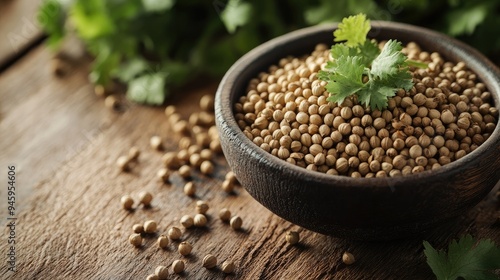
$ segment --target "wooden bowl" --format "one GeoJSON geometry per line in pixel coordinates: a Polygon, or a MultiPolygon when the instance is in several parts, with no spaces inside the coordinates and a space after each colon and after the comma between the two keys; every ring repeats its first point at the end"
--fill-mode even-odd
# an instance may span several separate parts
{"type": "MultiPolygon", "coordinates": [[[[238,60],[228,71],[218,87],[215,103],[216,120],[225,157],[240,182],[256,200],[277,215],[295,224],[316,232],[343,238],[363,240],[383,240],[407,237],[432,228],[464,213],[469,210],[485,197],[500,179],[500,126],[498,125],[487,141],[470,154],[437,170],[393,178],[352,178],[345,176],[335,176],[307,170],[284,161],[264,151],[245,136],[237,125],[233,112],[233,106],[240,96],[246,94],[245,90],[250,80],[287,55],[299,56],[310,53],[318,43],[332,44],[334,25],[322,25],[295,31],[262,44],[238,60]]],[[[464,61],[469,68],[476,73],[492,94],[495,106],[500,110],[500,70],[479,52],[463,43],[442,34],[426,29],[404,24],[374,21],[369,35],[379,40],[397,39],[405,43],[415,41],[426,51],[437,52],[450,61],[464,61]]]]}

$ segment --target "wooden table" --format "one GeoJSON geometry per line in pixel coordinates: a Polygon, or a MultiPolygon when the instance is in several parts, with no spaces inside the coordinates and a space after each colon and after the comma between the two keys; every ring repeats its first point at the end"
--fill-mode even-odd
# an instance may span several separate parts
{"type": "MultiPolygon", "coordinates": [[[[183,194],[182,187],[185,181],[175,172],[169,184],[164,184],[156,178],[156,172],[161,166],[161,153],[149,148],[149,138],[155,134],[163,137],[166,151],[176,151],[180,136],[173,132],[161,107],[149,107],[126,103],[124,112],[118,113],[106,108],[101,98],[94,95],[92,86],[87,82],[88,58],[78,59],[65,78],[57,78],[50,72],[50,61],[53,55],[39,40],[41,36],[38,30],[25,44],[26,52],[17,59],[12,60],[19,52],[5,46],[9,41],[0,41],[1,59],[4,69],[0,77],[0,163],[2,183],[0,209],[3,225],[8,224],[6,179],[9,165],[16,166],[15,252],[17,273],[9,272],[6,264],[9,228],[4,226],[0,240],[1,263],[0,279],[145,279],[159,265],[169,266],[175,258],[186,261],[186,271],[172,279],[316,279],[434,279],[433,275],[424,258],[422,240],[428,240],[436,247],[442,248],[452,239],[468,232],[478,238],[490,238],[500,245],[499,200],[497,193],[500,184],[474,209],[451,225],[414,239],[386,242],[359,242],[339,239],[304,230],[274,215],[258,203],[239,186],[231,196],[221,190],[221,182],[229,169],[221,155],[216,160],[216,170],[212,176],[205,176],[196,171],[192,179],[198,187],[196,197],[191,198],[183,194]],[[193,253],[182,258],[176,251],[177,241],[164,250],[157,248],[156,238],[172,226],[179,226],[179,219],[182,215],[195,213],[195,203],[198,198],[208,201],[210,208],[208,212],[209,222],[206,228],[185,230],[182,239],[194,245],[193,253]],[[144,247],[135,248],[127,242],[133,225],[154,218],[159,224],[158,234],[145,237],[144,247]],[[137,195],[143,189],[154,194],[153,207],[149,209],[139,207],[132,213],[121,208],[120,197],[125,194],[137,195]],[[138,146],[142,152],[138,164],[128,173],[119,172],[115,160],[132,146],[138,146]],[[227,276],[219,269],[209,270],[202,267],[201,260],[208,253],[218,256],[219,261],[233,260],[237,267],[234,273],[227,276]],[[225,207],[243,219],[243,230],[235,231],[217,218],[218,210],[225,207]],[[300,230],[300,244],[291,246],[286,243],[285,236],[288,230],[300,230]],[[352,252],[357,260],[353,266],[342,265],[341,256],[344,251],[352,252]]],[[[197,100],[204,94],[215,94],[216,83],[202,83],[185,91],[185,98],[170,99],[185,119],[198,108],[197,100]]],[[[26,0],[0,2],[2,14],[5,5],[26,5],[26,0]]],[[[32,11],[17,7],[29,18],[32,11]]],[[[8,19],[19,23],[23,17],[8,19]]]]}

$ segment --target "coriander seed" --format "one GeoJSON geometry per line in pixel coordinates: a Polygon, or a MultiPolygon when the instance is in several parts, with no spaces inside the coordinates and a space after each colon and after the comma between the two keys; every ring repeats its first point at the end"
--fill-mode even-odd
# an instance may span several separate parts
{"type": "Polygon", "coordinates": [[[185,216],[181,217],[180,222],[183,227],[187,229],[187,228],[191,228],[194,224],[194,219],[189,215],[183,215],[185,216]]]}
{"type": "Polygon", "coordinates": [[[229,222],[231,217],[231,211],[226,208],[224,208],[219,211],[219,218],[224,222],[229,222]]]}
{"type": "Polygon", "coordinates": [[[130,161],[134,161],[138,160],[139,154],[140,156],[140,150],[136,147],[134,146],[129,149],[128,157],[130,161]]]}
{"type": "Polygon", "coordinates": [[[142,246],[142,238],[140,234],[136,233],[129,235],[129,242],[134,246],[138,247],[142,246]]]}
{"type": "Polygon", "coordinates": [[[227,260],[223,262],[221,266],[221,269],[224,273],[229,274],[233,273],[235,269],[235,264],[231,261],[227,260]]]}
{"type": "Polygon", "coordinates": [[[205,214],[207,212],[209,208],[208,204],[205,201],[199,200],[196,203],[196,211],[200,214],[205,214]]]}
{"type": "Polygon", "coordinates": [[[184,189],[184,193],[188,196],[194,196],[196,191],[196,187],[194,183],[192,182],[187,182],[184,186],[183,191],[184,189]]]}
{"type": "Polygon", "coordinates": [[[183,272],[185,268],[185,264],[184,261],[180,260],[175,260],[172,264],[172,269],[174,273],[179,274],[183,272]]]}
{"type": "Polygon", "coordinates": [[[192,246],[189,242],[185,241],[184,241],[180,243],[178,247],[178,251],[181,255],[186,256],[190,254],[192,250],[192,246]]]}
{"type": "Polygon", "coordinates": [[[146,280],[159,280],[159,277],[155,274],[151,274],[147,276],[146,280]]]}
{"type": "Polygon", "coordinates": [[[229,180],[224,180],[222,184],[222,188],[226,193],[230,193],[233,192],[234,188],[234,184],[229,180]]]}
{"type": "Polygon", "coordinates": [[[126,210],[131,210],[133,207],[134,201],[130,195],[125,195],[121,197],[121,201],[122,207],[126,210]]]}
{"type": "Polygon", "coordinates": [[[214,165],[210,161],[206,160],[202,162],[200,168],[201,173],[205,174],[206,175],[211,175],[213,173],[214,169],[214,165]]]}
{"type": "Polygon", "coordinates": [[[344,252],[342,256],[342,260],[344,264],[349,265],[353,264],[356,261],[354,256],[350,253],[348,252],[344,252]]]}
{"type": "Polygon", "coordinates": [[[162,140],[160,136],[152,136],[150,139],[150,146],[155,150],[161,150],[163,148],[162,145],[162,140]]]}
{"type": "Polygon", "coordinates": [[[134,224],[132,227],[133,232],[136,233],[142,233],[144,230],[144,228],[142,224],[134,224]]]}
{"type": "Polygon", "coordinates": [[[187,179],[191,176],[191,169],[188,165],[184,165],[179,168],[179,174],[182,178],[187,179]]]}
{"type": "Polygon", "coordinates": [[[165,249],[169,244],[169,240],[166,235],[161,235],[160,237],[159,235],[157,242],[159,247],[163,249],[165,249]]]}
{"type": "Polygon", "coordinates": [[[197,227],[202,227],[206,226],[207,222],[208,222],[206,216],[203,214],[196,214],[193,219],[194,226],[197,227]]]}
{"type": "Polygon", "coordinates": [[[168,267],[162,266],[158,266],[155,270],[155,274],[157,275],[159,280],[164,280],[168,279],[169,274],[168,267]]]}
{"type": "Polygon", "coordinates": [[[165,183],[167,183],[169,179],[170,173],[170,171],[166,168],[162,168],[157,171],[157,177],[163,181],[165,183]]]}
{"type": "Polygon", "coordinates": [[[149,207],[153,198],[153,197],[150,192],[144,191],[139,193],[139,197],[140,203],[142,203],[145,207],[149,207]]]}
{"type": "Polygon", "coordinates": [[[116,163],[120,170],[123,171],[129,171],[130,169],[130,160],[128,156],[121,156],[117,159],[116,163]]]}
{"type": "Polygon", "coordinates": [[[286,240],[289,244],[294,245],[298,243],[300,239],[299,233],[296,231],[288,231],[285,237],[286,240]]]}
{"type": "Polygon", "coordinates": [[[149,220],[144,223],[144,232],[147,233],[152,233],[156,232],[157,228],[157,223],[153,220],[149,220]]]}
{"type": "Polygon", "coordinates": [[[172,240],[179,240],[181,238],[182,234],[181,230],[177,227],[171,227],[168,231],[167,233],[168,237],[172,240]]]}
{"type": "Polygon", "coordinates": [[[233,216],[235,217],[231,218],[230,223],[231,228],[235,230],[239,230],[242,226],[242,219],[238,216],[233,216]]]}
{"type": "Polygon", "coordinates": [[[205,256],[202,261],[203,267],[210,269],[214,268],[217,264],[217,258],[214,256],[210,254],[209,254],[205,256]]]}

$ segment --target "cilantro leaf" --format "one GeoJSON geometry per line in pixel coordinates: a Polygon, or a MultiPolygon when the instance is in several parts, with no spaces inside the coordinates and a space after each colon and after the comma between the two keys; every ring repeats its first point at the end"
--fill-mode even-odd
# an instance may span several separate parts
{"type": "Polygon", "coordinates": [[[240,0],[229,0],[224,10],[222,11],[221,18],[229,33],[233,33],[236,31],[237,27],[245,25],[246,23],[250,21],[250,17],[252,13],[252,5],[248,3],[244,2],[240,0]]]}
{"type": "Polygon", "coordinates": [[[401,52],[402,46],[400,42],[392,40],[389,40],[385,45],[380,54],[373,60],[371,70],[371,74],[376,77],[382,79],[389,77],[387,76],[395,75],[401,68],[405,66],[405,60],[408,58],[401,52]]]}
{"type": "Polygon", "coordinates": [[[167,74],[160,72],[156,73],[150,74],[145,74],[138,77],[129,82],[129,86],[127,92],[127,98],[137,102],[158,105],[162,104],[165,99],[165,90],[166,80],[167,74]]]}
{"type": "Polygon", "coordinates": [[[380,50],[378,46],[375,41],[369,40],[367,40],[363,45],[359,47],[359,54],[362,58],[363,63],[366,67],[370,67],[374,59],[380,54],[380,50]]]}
{"type": "Polygon", "coordinates": [[[388,98],[393,97],[398,88],[396,87],[387,86],[383,81],[379,80],[370,80],[367,84],[367,86],[358,92],[358,99],[360,103],[375,109],[381,110],[386,107],[388,102],[388,98]]]}
{"type": "Polygon", "coordinates": [[[347,41],[344,43],[349,47],[353,47],[364,44],[366,40],[366,37],[371,28],[370,25],[370,20],[366,20],[366,15],[362,14],[357,14],[359,15],[346,17],[342,21],[338,26],[338,29],[334,31],[335,42],[347,41]]]}
{"type": "Polygon", "coordinates": [[[175,3],[175,0],[142,0],[142,3],[146,12],[163,12],[170,9],[175,3]]]}
{"type": "Polygon", "coordinates": [[[332,65],[333,71],[328,74],[330,82],[326,85],[326,89],[332,94],[327,100],[341,104],[344,100],[344,99],[363,88],[365,86],[362,81],[362,75],[365,68],[359,57],[345,56],[340,56],[332,65]]]}
{"type": "Polygon", "coordinates": [[[500,268],[500,248],[495,245],[491,240],[483,240],[476,242],[471,235],[464,235],[458,241],[454,240],[449,244],[448,253],[443,250],[436,250],[426,241],[422,242],[425,248],[424,253],[427,258],[427,262],[436,276],[438,280],[454,280],[458,278],[477,280],[493,280],[498,278],[491,271],[500,268]]]}
{"type": "Polygon", "coordinates": [[[331,54],[333,59],[337,59],[342,56],[357,56],[359,51],[355,48],[351,48],[343,44],[337,44],[333,45],[330,51],[331,54]]]}
{"type": "Polygon", "coordinates": [[[49,33],[48,41],[48,45],[52,48],[57,48],[65,35],[64,23],[66,16],[62,5],[59,1],[53,0],[45,0],[41,5],[38,11],[37,18],[38,21],[45,32],[49,33]]]}

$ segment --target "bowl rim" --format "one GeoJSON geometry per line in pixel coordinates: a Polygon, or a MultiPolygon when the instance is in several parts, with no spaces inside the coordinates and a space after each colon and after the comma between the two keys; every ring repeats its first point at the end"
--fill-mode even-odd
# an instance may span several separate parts
{"type": "MultiPolygon", "coordinates": [[[[258,46],[243,56],[231,66],[222,79],[217,90],[215,104],[215,111],[223,119],[215,118],[222,138],[221,125],[224,123],[235,131],[231,132],[237,137],[243,150],[249,150],[253,152],[249,156],[258,157],[268,165],[280,170],[284,177],[293,174],[300,176],[306,181],[321,183],[327,185],[335,184],[336,187],[349,188],[357,187],[364,188],[368,187],[389,188],[393,191],[395,186],[401,187],[412,186],[409,184],[400,184],[410,180],[415,184],[424,184],[432,177],[438,177],[457,170],[468,162],[480,160],[479,157],[496,143],[500,142],[500,127],[498,118],[495,129],[487,140],[476,149],[458,160],[446,164],[435,170],[426,170],[420,173],[394,177],[353,178],[345,175],[331,175],[320,172],[308,170],[285,161],[263,150],[247,138],[239,127],[234,116],[231,94],[235,81],[245,68],[261,56],[274,48],[288,44],[312,33],[332,32],[337,28],[339,23],[323,24],[296,30],[270,40],[258,46]]],[[[369,34],[370,38],[375,38],[379,35],[381,30],[408,33],[415,32],[424,33],[427,41],[432,41],[440,48],[449,50],[449,54],[440,53],[445,57],[450,56],[459,57],[466,63],[467,67],[473,71],[487,87],[492,96],[496,108],[500,107],[500,69],[474,48],[458,40],[441,33],[425,28],[403,23],[380,21],[371,21],[372,29],[369,34]],[[488,70],[483,73],[478,73],[479,69],[488,70]]],[[[288,55],[284,53],[283,57],[278,57],[276,61],[288,55]]],[[[449,59],[456,62],[460,61],[457,59],[449,59]]]]}

